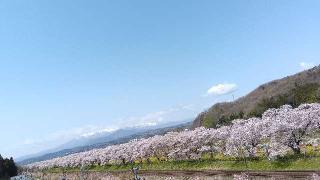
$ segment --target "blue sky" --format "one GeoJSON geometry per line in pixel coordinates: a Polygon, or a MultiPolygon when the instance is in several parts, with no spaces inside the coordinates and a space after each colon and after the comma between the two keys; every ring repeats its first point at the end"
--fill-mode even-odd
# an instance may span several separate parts
{"type": "Polygon", "coordinates": [[[91,1],[39,0],[1,0],[0,5],[0,138],[0,153],[9,156],[19,157],[53,147],[70,139],[99,131],[115,129],[119,127],[177,121],[193,118],[198,113],[218,101],[232,100],[232,96],[241,97],[262,83],[292,74],[319,63],[320,47],[320,1],[285,1],[252,1],[241,0],[232,1],[192,0],[180,1],[164,0],[160,1],[140,0],[95,0],[91,1]]]}

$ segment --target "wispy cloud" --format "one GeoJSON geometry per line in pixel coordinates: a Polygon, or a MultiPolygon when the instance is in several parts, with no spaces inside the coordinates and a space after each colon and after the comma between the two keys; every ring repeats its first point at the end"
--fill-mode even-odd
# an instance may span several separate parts
{"type": "Polygon", "coordinates": [[[41,137],[33,138],[27,138],[23,141],[23,145],[29,146],[34,149],[41,149],[44,147],[51,148],[69,141],[75,138],[84,137],[85,137],[96,134],[96,133],[109,132],[116,130],[118,128],[110,127],[104,127],[93,125],[87,125],[85,126],[72,128],[70,129],[60,130],[55,132],[49,133],[41,137]]]}
{"type": "Polygon", "coordinates": [[[85,133],[80,136],[83,137],[88,137],[96,135],[96,134],[109,133],[113,132],[119,129],[120,128],[104,128],[100,129],[101,127],[97,129],[97,130],[85,133]]]}
{"type": "MultiPolygon", "coordinates": [[[[109,132],[116,130],[116,128],[112,127],[106,127],[95,125],[85,125],[87,126],[78,127],[67,129],[65,129],[54,132],[49,133],[44,135],[40,137],[28,137],[23,140],[22,140],[21,144],[14,146],[14,151],[10,151],[16,155],[13,156],[23,156],[27,154],[32,154],[40,152],[46,150],[53,149],[74,139],[81,138],[89,137],[98,133],[109,132]]],[[[8,146],[8,150],[9,150],[13,148],[13,147],[9,148],[8,146]]]]}
{"type": "Polygon", "coordinates": [[[299,64],[301,68],[305,70],[305,69],[309,69],[315,66],[316,65],[312,62],[300,62],[299,64]]]}
{"type": "Polygon", "coordinates": [[[119,121],[127,123],[125,124],[127,125],[122,125],[125,126],[137,127],[142,126],[152,126],[157,125],[162,123],[166,123],[179,120],[184,120],[191,117],[195,116],[197,112],[191,103],[187,105],[181,105],[164,110],[159,111],[150,113],[147,114],[139,117],[131,117],[119,120],[119,121]]]}
{"type": "MultiPolygon", "coordinates": [[[[121,128],[139,127],[154,126],[165,123],[184,120],[188,118],[193,118],[197,114],[196,110],[191,103],[187,105],[180,105],[164,110],[149,113],[141,116],[135,117],[129,117],[116,120],[117,124],[113,124],[111,128],[110,124],[105,126],[101,125],[86,125],[86,126],[69,129],[62,130],[44,135],[43,137],[33,138],[27,138],[21,143],[24,147],[24,149],[28,149],[29,154],[35,153],[43,150],[48,149],[54,148],[69,141],[77,138],[88,137],[96,135],[100,133],[111,132],[121,128]]],[[[25,150],[17,153],[24,156],[25,150]]]]}
{"type": "Polygon", "coordinates": [[[207,90],[207,95],[206,93],[207,97],[209,95],[213,95],[218,96],[228,94],[233,92],[237,90],[238,86],[236,84],[232,83],[220,83],[222,84],[218,84],[213,86],[207,90]]]}

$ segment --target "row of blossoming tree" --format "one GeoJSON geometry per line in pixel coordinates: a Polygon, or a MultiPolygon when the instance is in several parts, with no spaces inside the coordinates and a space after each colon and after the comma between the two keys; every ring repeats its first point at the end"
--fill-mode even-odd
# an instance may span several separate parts
{"type": "Polygon", "coordinates": [[[265,112],[261,118],[239,119],[234,120],[231,125],[222,127],[215,129],[208,129],[201,127],[194,130],[188,130],[180,132],[170,132],[164,135],[160,136],[159,135],[145,139],[133,140],[127,143],[109,146],[102,149],[96,149],[40,162],[27,165],[28,168],[37,168],[41,169],[55,167],[75,167],[93,165],[99,165],[127,163],[137,161],[148,161],[152,158],[157,158],[163,160],[181,160],[200,159],[204,154],[208,155],[222,154],[230,158],[257,157],[264,156],[270,159],[285,155],[289,153],[301,154],[301,148],[307,144],[316,147],[318,146],[314,138],[320,129],[320,104],[314,103],[312,104],[302,104],[297,108],[293,108],[289,105],[285,105],[278,109],[270,109],[265,112]]]}

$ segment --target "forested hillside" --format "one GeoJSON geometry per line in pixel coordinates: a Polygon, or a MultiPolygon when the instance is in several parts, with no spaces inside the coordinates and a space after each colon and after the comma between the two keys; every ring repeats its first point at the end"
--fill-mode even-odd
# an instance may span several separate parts
{"type": "Polygon", "coordinates": [[[300,73],[267,83],[262,85],[247,95],[233,102],[218,103],[214,105],[206,111],[199,114],[193,124],[194,128],[201,126],[210,127],[217,127],[230,124],[233,119],[241,118],[260,117],[264,111],[270,108],[278,108],[283,105],[286,104],[296,107],[303,103],[311,103],[320,101],[320,65],[311,69],[301,72],[300,73]]]}

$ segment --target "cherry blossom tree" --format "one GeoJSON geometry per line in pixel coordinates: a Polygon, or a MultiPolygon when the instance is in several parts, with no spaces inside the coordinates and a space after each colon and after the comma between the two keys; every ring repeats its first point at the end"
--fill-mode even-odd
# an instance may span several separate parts
{"type": "Polygon", "coordinates": [[[293,108],[289,105],[285,105],[277,109],[268,109],[260,118],[240,119],[234,120],[230,126],[223,126],[216,129],[207,129],[202,127],[191,130],[176,132],[170,132],[164,135],[157,135],[152,137],[140,139],[135,139],[129,142],[121,144],[109,146],[105,148],[92,150],[73,154],[27,165],[28,168],[33,168],[42,169],[56,167],[75,167],[95,165],[118,164],[123,164],[132,163],[136,161],[142,162],[144,160],[148,161],[153,157],[159,160],[177,160],[200,159],[204,153],[210,153],[211,155],[218,153],[237,158],[258,157],[257,150],[264,150],[266,156],[270,159],[285,155],[291,151],[297,154],[301,153],[301,146],[304,144],[311,144],[317,147],[320,141],[316,139],[312,139],[312,135],[320,131],[320,104],[315,103],[311,104],[302,104],[297,108],[293,108]]]}

